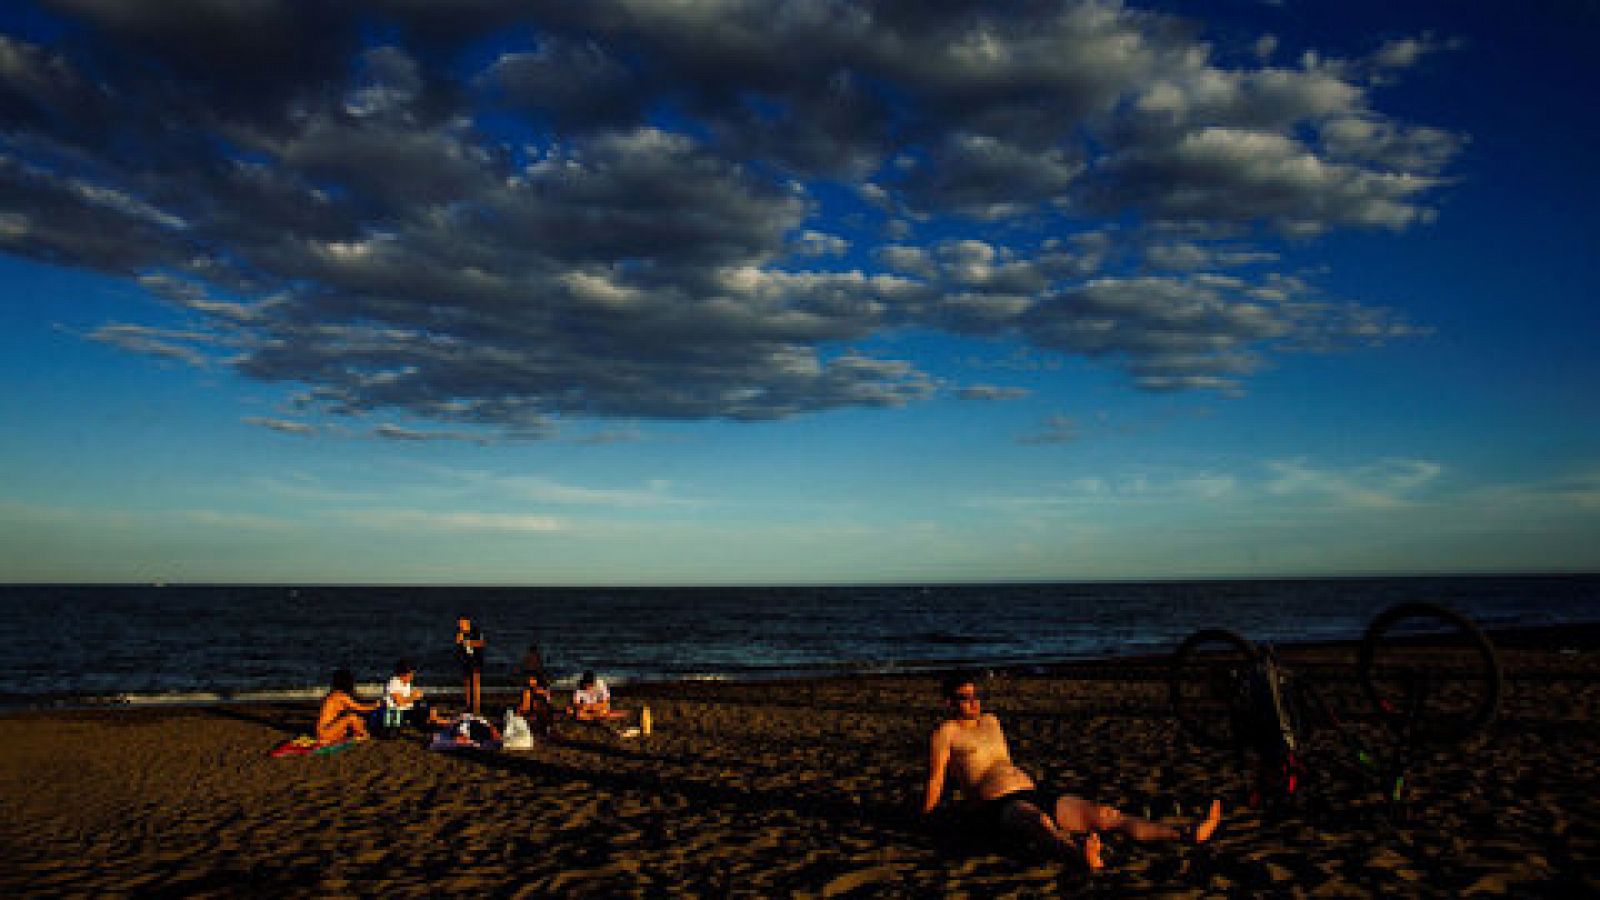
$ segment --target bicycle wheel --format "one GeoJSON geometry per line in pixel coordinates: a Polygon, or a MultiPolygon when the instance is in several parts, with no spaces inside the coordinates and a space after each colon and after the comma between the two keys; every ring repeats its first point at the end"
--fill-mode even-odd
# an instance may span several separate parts
{"type": "Polygon", "coordinates": [[[1169,694],[1174,713],[1184,731],[1201,744],[1219,748],[1236,746],[1243,738],[1248,719],[1249,679],[1259,653],[1251,642],[1234,632],[1222,629],[1203,629],[1186,638],[1174,653],[1169,674],[1169,694]]]}
{"type": "Polygon", "coordinates": [[[1368,627],[1360,649],[1359,674],[1366,694],[1388,726],[1418,744],[1449,744],[1464,740],[1486,726],[1497,714],[1502,688],[1502,673],[1494,646],[1469,618],[1440,605],[1423,602],[1402,603],[1381,613],[1368,627]]]}

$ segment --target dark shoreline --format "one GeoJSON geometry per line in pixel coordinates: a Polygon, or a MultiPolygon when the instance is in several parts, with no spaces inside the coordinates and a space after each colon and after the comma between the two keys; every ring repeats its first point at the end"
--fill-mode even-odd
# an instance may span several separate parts
{"type": "MultiPolygon", "coordinates": [[[[931,664],[873,671],[832,668],[810,672],[783,671],[769,676],[752,675],[614,680],[614,684],[640,697],[718,685],[779,689],[799,684],[936,678],[952,672],[970,672],[983,677],[1045,677],[1067,679],[1115,678],[1127,681],[1164,681],[1167,676],[1167,654],[1132,654],[1096,657],[966,664],[931,664]]],[[[1600,622],[1484,629],[1501,653],[1508,678],[1546,679],[1551,678],[1600,679],[1600,663],[1588,657],[1600,652],[1600,622]],[[1527,650],[1541,651],[1538,665],[1530,667],[1518,663],[1527,650]]],[[[306,688],[295,697],[232,696],[219,692],[201,698],[130,702],[111,697],[0,697],[0,717],[96,712],[175,711],[217,708],[303,708],[314,703],[321,689],[306,688]]],[[[1344,668],[1352,676],[1357,639],[1274,643],[1286,662],[1337,675],[1344,668]]],[[[513,702],[519,688],[511,679],[493,679],[485,683],[485,693],[494,708],[513,702]]],[[[430,689],[436,696],[453,697],[455,685],[435,684],[430,689]]]]}

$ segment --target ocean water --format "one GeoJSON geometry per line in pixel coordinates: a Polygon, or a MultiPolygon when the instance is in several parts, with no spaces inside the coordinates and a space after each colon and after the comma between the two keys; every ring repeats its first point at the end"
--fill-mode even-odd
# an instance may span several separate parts
{"type": "Polygon", "coordinates": [[[753,679],[796,674],[905,671],[957,665],[983,666],[1164,652],[1197,627],[1226,626],[1263,641],[1358,637],[1371,616],[1397,602],[1428,599],[1460,609],[1488,627],[1600,621],[1600,576],[1552,576],[904,586],[607,589],[261,586],[0,586],[0,613],[7,625],[7,652],[0,655],[0,707],[96,703],[170,703],[317,695],[334,668],[349,667],[363,685],[380,685],[400,656],[416,661],[423,686],[455,686],[452,640],[456,615],[471,614],[488,640],[487,685],[510,685],[523,652],[535,641],[558,678],[593,668],[614,681],[701,678],[753,679]]]}

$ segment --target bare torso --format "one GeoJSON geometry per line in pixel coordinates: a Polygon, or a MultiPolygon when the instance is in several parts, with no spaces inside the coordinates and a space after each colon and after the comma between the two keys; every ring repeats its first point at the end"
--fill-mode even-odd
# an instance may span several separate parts
{"type": "Polygon", "coordinates": [[[340,691],[333,691],[326,696],[319,711],[316,727],[319,738],[331,733],[334,727],[345,714],[359,709],[352,697],[340,691]]]}
{"type": "Polygon", "coordinates": [[[1033,780],[1012,762],[1003,732],[995,715],[984,714],[974,722],[951,720],[940,726],[950,736],[950,763],[957,781],[970,799],[987,800],[1035,787],[1033,780]]]}

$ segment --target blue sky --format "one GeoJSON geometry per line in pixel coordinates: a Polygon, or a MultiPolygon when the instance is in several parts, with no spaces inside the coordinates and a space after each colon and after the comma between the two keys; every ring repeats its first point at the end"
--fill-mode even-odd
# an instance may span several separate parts
{"type": "Polygon", "coordinates": [[[46,0],[0,10],[0,470],[0,580],[550,584],[633,584],[1124,579],[1600,569],[1600,432],[1595,200],[1594,5],[1225,3],[1178,4],[592,0],[589,4],[375,0],[326,6],[293,2],[46,0]]]}

